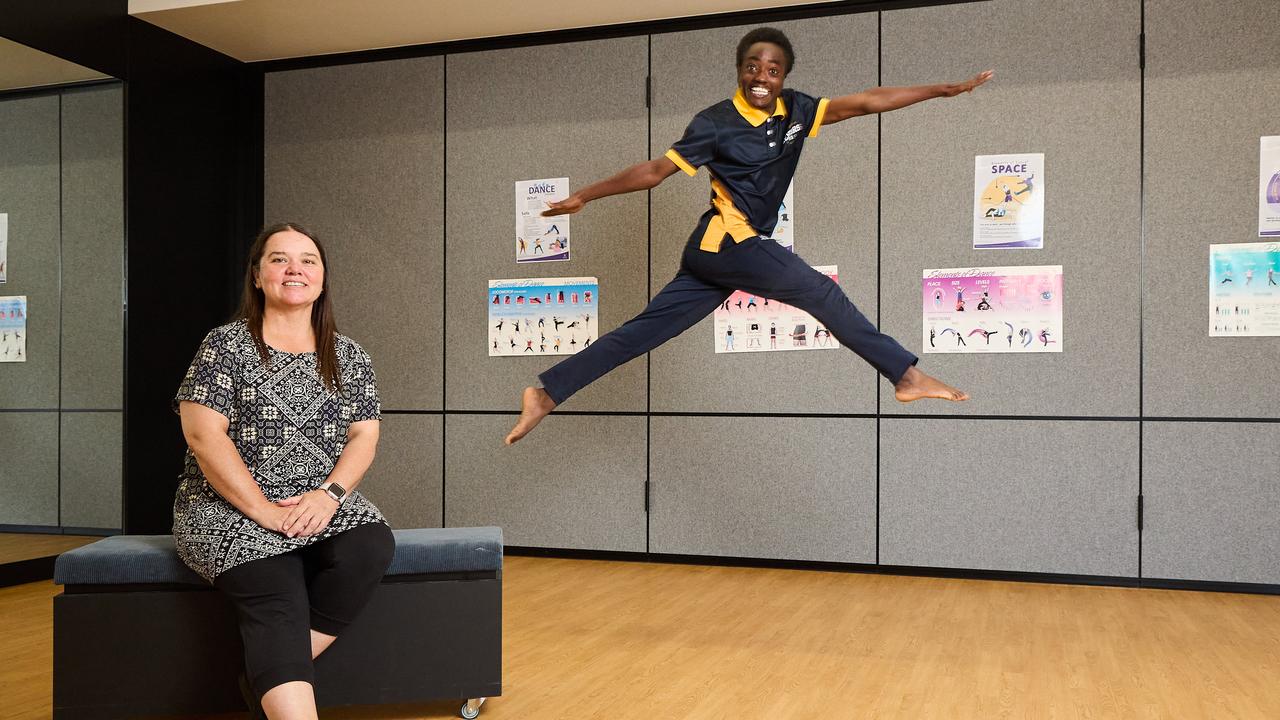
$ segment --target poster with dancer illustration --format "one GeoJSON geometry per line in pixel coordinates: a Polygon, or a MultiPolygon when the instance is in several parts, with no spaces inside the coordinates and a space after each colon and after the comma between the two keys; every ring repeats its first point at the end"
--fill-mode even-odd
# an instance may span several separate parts
{"type": "Polygon", "coordinates": [[[516,216],[516,263],[528,263],[570,260],[570,215],[544,217],[541,213],[546,209],[549,202],[564,200],[569,196],[569,178],[545,179],[515,182],[516,216]]]}
{"type": "Polygon", "coordinates": [[[782,246],[795,253],[794,244],[794,178],[789,185],[779,210],[777,222],[771,237],[782,246]]]}
{"type": "Polygon", "coordinates": [[[1260,138],[1259,218],[1259,228],[1258,233],[1260,237],[1280,237],[1280,136],[1265,136],[1260,138]]]}
{"type": "Polygon", "coordinates": [[[0,213],[0,284],[7,283],[7,250],[8,228],[8,215],[5,213],[0,213]]]}
{"type": "Polygon", "coordinates": [[[26,336],[27,300],[26,296],[0,297],[0,362],[26,362],[26,336]]]}
{"type": "Polygon", "coordinates": [[[1063,351],[1063,266],[992,267],[929,269],[923,271],[922,290],[923,302],[922,345],[924,353],[1035,353],[1063,351]]]}
{"type": "MultiPolygon", "coordinates": [[[[716,353],[769,352],[782,351],[832,349],[840,347],[834,336],[807,313],[789,305],[741,291],[735,291],[714,313],[714,345],[716,353]]],[[[838,266],[815,266],[816,269],[838,283],[838,266]]]]}
{"type": "Polygon", "coordinates": [[[973,219],[973,249],[1039,249],[1043,247],[1044,202],[1045,192],[1044,154],[1040,153],[1024,154],[982,155],[975,157],[973,219]]]}
{"type": "Polygon", "coordinates": [[[488,344],[490,356],[572,355],[598,339],[599,287],[596,277],[489,280],[488,344]]]}
{"type": "Polygon", "coordinates": [[[1211,337],[1280,336],[1280,241],[1256,243],[1212,244],[1210,250],[1209,313],[1210,317],[1209,332],[1211,337]]]}

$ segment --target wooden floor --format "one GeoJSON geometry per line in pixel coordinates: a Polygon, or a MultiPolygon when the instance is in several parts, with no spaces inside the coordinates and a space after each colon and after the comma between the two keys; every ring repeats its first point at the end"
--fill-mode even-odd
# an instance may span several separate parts
{"type": "MultiPolygon", "coordinates": [[[[883,576],[824,572],[507,557],[504,578],[504,695],[486,703],[480,719],[652,719],[1038,718],[1280,718],[1280,597],[883,576]]],[[[48,718],[51,692],[51,598],[59,589],[47,582],[0,589],[0,614],[7,628],[0,635],[0,718],[48,718]]],[[[457,718],[458,701],[419,706],[348,709],[321,713],[325,719],[457,718]]]]}
{"type": "Polygon", "coordinates": [[[0,533],[0,564],[58,555],[63,552],[100,540],[102,536],[87,536],[28,533],[0,533]]]}

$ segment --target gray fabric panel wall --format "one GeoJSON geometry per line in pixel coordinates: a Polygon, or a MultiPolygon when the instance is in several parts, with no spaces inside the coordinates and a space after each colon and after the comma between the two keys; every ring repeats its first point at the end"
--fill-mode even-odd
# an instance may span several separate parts
{"type": "Polygon", "coordinates": [[[881,421],[880,469],[880,563],[896,565],[1117,576],[1138,575],[1138,422],[977,420],[973,419],[885,419],[881,421]]]}
{"type": "Polygon", "coordinates": [[[889,384],[882,385],[887,411],[920,414],[1137,415],[1139,378],[1140,177],[1138,37],[1141,29],[1139,3],[1098,0],[1075,2],[996,0],[985,2],[886,12],[883,21],[884,84],[901,85],[965,80],[983,69],[995,68],[995,80],[970,95],[933,101],[883,115],[882,302],[883,329],[915,353],[921,353],[921,274],[923,269],[1003,265],[1062,265],[1064,273],[1064,352],[1056,355],[922,355],[921,368],[969,391],[974,400],[962,405],[925,404],[895,405],[889,384]],[[1045,154],[1045,241],[1043,250],[972,251],[972,204],[974,155],[1040,151],[1045,154]]]}
{"type": "Polygon", "coordinates": [[[5,494],[5,502],[0,503],[0,525],[58,525],[58,499],[58,424],[59,412],[0,412],[0,456],[5,459],[0,465],[0,490],[5,494]]]}
{"type": "Polygon", "coordinates": [[[443,415],[385,414],[381,423],[379,448],[374,462],[361,484],[359,490],[379,507],[394,528],[442,527],[443,415]]]}
{"type": "MultiPolygon", "coordinates": [[[[706,319],[652,353],[652,400],[654,411],[874,413],[876,372],[847,350],[714,355],[712,320],[706,319]]],[[[876,206],[877,120],[864,117],[821,129],[819,136],[808,140],[795,179],[795,251],[812,265],[837,265],[842,286],[857,306],[875,323],[877,310],[876,206]]],[[[660,156],[680,138],[695,112],[732,96],[736,87],[734,52],[737,42],[751,27],[746,26],[657,35],[652,38],[653,107],[651,157],[660,156]]],[[[798,56],[794,73],[787,77],[787,86],[817,97],[832,97],[877,85],[876,14],[867,13],[776,24],[791,40],[798,56]]],[[[652,192],[651,230],[652,242],[651,290],[655,293],[674,277],[682,251],[701,214],[707,209],[710,190],[708,171],[702,168],[694,179],[678,172],[652,192]]]]}
{"type": "Polygon", "coordinates": [[[650,465],[651,498],[650,551],[664,553],[858,563],[876,562],[876,421],[871,419],[728,417],[656,417],[651,420],[650,465]]]}
{"type": "Polygon", "coordinates": [[[61,414],[60,449],[61,490],[60,495],[60,525],[81,528],[121,528],[122,522],[121,465],[119,461],[122,451],[122,412],[69,412],[61,414]]]}
{"type": "Polygon", "coordinates": [[[433,57],[273,73],[266,75],[264,111],[264,206],[267,222],[299,222],[319,235],[329,257],[331,290],[340,330],[360,343],[373,358],[384,409],[441,409],[442,399],[443,204],[443,58],[433,57]]]}
{"type": "Polygon", "coordinates": [[[448,415],[446,427],[446,527],[498,525],[504,528],[504,540],[508,545],[640,552],[645,550],[646,520],[644,509],[645,456],[647,443],[646,418],[623,416],[562,416],[553,428],[542,428],[515,447],[505,448],[499,442],[511,424],[510,415],[448,415]]]}
{"type": "Polygon", "coordinates": [[[1229,3],[1194,3],[1183,0],[1147,0],[1146,159],[1146,218],[1148,226],[1144,348],[1145,413],[1156,416],[1235,417],[1280,418],[1274,392],[1253,380],[1262,369],[1276,369],[1276,338],[1211,338],[1208,334],[1209,244],[1258,242],[1257,219],[1259,136],[1280,134],[1276,100],[1280,95],[1280,4],[1271,0],[1240,0],[1229,3]],[[1214,391],[1203,392],[1207,382],[1214,391]]]}
{"type": "MultiPolygon", "coordinates": [[[[518,408],[520,391],[559,357],[490,358],[486,341],[488,280],[510,278],[595,276],[600,282],[599,328],[604,334],[639,312],[648,301],[645,284],[647,256],[646,200],[644,192],[600,200],[571,218],[571,261],[516,265],[514,182],[552,177],[568,177],[571,189],[579,189],[645,158],[648,127],[644,85],[647,68],[647,38],[625,38],[463,54],[448,57],[447,257],[446,404],[450,410],[505,410],[518,408]]],[[[647,368],[643,358],[616,370],[564,404],[566,410],[645,411],[647,368]]]]}
{"type": "Polygon", "coordinates": [[[1143,545],[1143,570],[1146,577],[1280,584],[1280,520],[1275,509],[1280,506],[1280,483],[1277,479],[1277,468],[1280,464],[1280,426],[1274,423],[1204,422],[1187,423],[1147,422],[1143,437],[1145,519],[1143,545]]]}

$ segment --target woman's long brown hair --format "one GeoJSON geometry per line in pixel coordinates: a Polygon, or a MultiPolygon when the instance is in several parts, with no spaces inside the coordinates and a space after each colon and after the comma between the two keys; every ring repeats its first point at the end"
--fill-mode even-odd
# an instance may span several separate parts
{"type": "Polygon", "coordinates": [[[262,331],[265,302],[263,290],[255,285],[258,269],[268,239],[276,233],[291,230],[299,233],[312,240],[319,252],[324,275],[321,295],[312,306],[311,323],[317,346],[318,373],[328,390],[340,390],[340,375],[336,355],[336,322],[330,298],[330,272],[324,247],[315,234],[296,223],[277,223],[263,228],[250,248],[238,318],[246,320],[248,329],[253,338],[262,362],[269,363],[269,351],[264,339],[262,331]]]}

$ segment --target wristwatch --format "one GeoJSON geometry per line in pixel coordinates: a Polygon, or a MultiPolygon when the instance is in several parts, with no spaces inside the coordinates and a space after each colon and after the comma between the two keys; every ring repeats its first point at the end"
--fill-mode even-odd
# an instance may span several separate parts
{"type": "Polygon", "coordinates": [[[344,501],[347,495],[347,491],[339,484],[333,482],[329,482],[321,486],[321,487],[329,497],[341,505],[344,501]]]}

